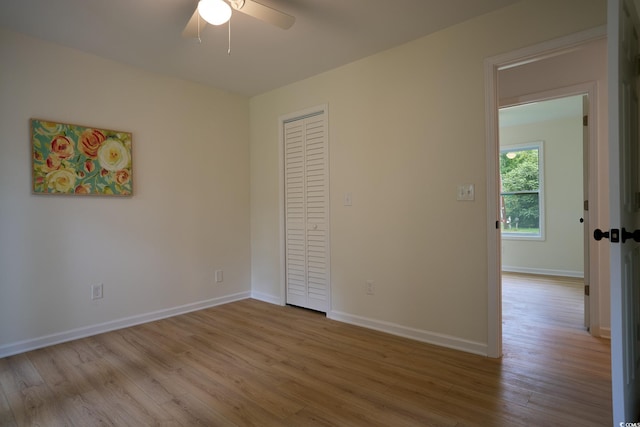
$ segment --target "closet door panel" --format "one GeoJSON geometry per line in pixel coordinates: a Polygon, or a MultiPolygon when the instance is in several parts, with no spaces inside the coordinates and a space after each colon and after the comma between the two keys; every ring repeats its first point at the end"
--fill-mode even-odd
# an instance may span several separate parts
{"type": "Polygon", "coordinates": [[[329,267],[328,204],[329,200],[328,169],[328,144],[325,113],[284,123],[285,189],[286,277],[287,303],[325,312],[329,309],[329,267]]]}

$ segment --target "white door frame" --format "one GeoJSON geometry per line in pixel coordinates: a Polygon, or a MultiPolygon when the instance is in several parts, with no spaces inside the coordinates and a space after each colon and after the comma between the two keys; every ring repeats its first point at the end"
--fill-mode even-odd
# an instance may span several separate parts
{"type": "MultiPolygon", "coordinates": [[[[502,318],[501,295],[501,243],[499,225],[499,167],[498,163],[499,143],[499,135],[498,110],[499,106],[498,87],[498,71],[570,52],[580,46],[606,37],[606,26],[581,32],[526,48],[485,59],[485,117],[486,125],[487,211],[488,224],[487,229],[488,261],[488,324],[487,353],[489,357],[498,358],[502,356],[502,318]]],[[[596,206],[597,188],[591,183],[589,190],[592,207],[596,206]]],[[[597,276],[597,262],[590,262],[590,274],[593,281],[597,276]]],[[[592,208],[589,212],[591,224],[596,224],[595,219],[590,215],[595,215],[596,210],[592,208]]],[[[591,134],[590,146],[596,146],[597,135],[591,134]]],[[[591,102],[590,110],[593,118],[595,118],[595,102],[591,102]]],[[[595,159],[596,152],[590,149],[590,158],[595,159]]],[[[593,308],[596,298],[591,298],[593,308]]],[[[592,260],[596,254],[592,252],[592,260]]],[[[597,172],[592,170],[592,174],[597,172]]]]}

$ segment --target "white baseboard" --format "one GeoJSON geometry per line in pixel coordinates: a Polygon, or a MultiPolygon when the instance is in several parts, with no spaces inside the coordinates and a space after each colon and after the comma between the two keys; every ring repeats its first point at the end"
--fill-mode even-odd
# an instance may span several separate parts
{"type": "Polygon", "coordinates": [[[103,323],[75,329],[71,330],[0,346],[0,358],[9,356],[69,341],[137,325],[154,321],[216,306],[244,299],[250,298],[250,292],[242,292],[221,297],[175,307],[119,319],[103,323]]]}
{"type": "Polygon", "coordinates": [[[599,337],[602,338],[611,340],[611,332],[610,328],[601,328],[603,327],[599,328],[599,337]]]}
{"type": "Polygon", "coordinates": [[[261,301],[277,305],[283,305],[281,301],[281,297],[254,291],[252,291],[251,294],[251,298],[261,301]]]}
{"type": "Polygon", "coordinates": [[[562,270],[548,269],[534,268],[522,267],[506,266],[502,265],[502,271],[507,272],[520,273],[553,276],[567,277],[584,278],[584,272],[580,271],[562,270]]]}
{"type": "Polygon", "coordinates": [[[403,337],[444,347],[467,352],[484,356],[488,355],[488,348],[486,343],[476,342],[438,333],[412,328],[396,324],[363,317],[337,311],[332,311],[327,313],[327,317],[331,319],[384,332],[403,337]]]}

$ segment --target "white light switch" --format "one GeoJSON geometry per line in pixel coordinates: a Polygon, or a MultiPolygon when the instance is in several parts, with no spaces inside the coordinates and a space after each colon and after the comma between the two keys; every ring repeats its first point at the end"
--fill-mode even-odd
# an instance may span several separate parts
{"type": "Polygon", "coordinates": [[[471,201],[475,200],[475,192],[474,185],[472,184],[464,184],[458,186],[457,195],[457,200],[460,201],[471,201]]]}
{"type": "Polygon", "coordinates": [[[350,192],[348,192],[344,194],[344,206],[352,206],[352,193],[350,192]]]}

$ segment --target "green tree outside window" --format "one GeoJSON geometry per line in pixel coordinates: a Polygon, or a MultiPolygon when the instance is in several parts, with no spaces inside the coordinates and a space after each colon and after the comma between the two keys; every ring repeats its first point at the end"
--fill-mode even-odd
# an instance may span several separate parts
{"type": "Polygon", "coordinates": [[[500,208],[501,214],[502,232],[504,236],[542,237],[541,229],[542,205],[541,183],[542,171],[541,165],[542,143],[536,143],[525,146],[511,147],[505,147],[500,151],[501,204],[500,208]]]}

